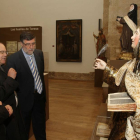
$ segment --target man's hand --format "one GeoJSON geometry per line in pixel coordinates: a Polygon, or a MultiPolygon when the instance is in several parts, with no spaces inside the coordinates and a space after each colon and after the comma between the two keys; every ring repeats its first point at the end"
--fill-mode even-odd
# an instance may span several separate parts
{"type": "Polygon", "coordinates": [[[14,70],[16,69],[10,68],[7,75],[12,78],[15,79],[17,74],[18,73],[14,70]]]}
{"type": "Polygon", "coordinates": [[[105,63],[104,61],[100,59],[96,59],[94,63],[93,69],[94,68],[95,69],[99,69],[104,70],[107,64],[106,65],[106,61],[105,63]]]}
{"type": "Polygon", "coordinates": [[[10,116],[13,114],[13,110],[11,106],[10,105],[6,105],[5,107],[9,113],[9,117],[10,116]]]}
{"type": "Polygon", "coordinates": [[[2,102],[0,100],[0,105],[2,105],[2,102]]]}

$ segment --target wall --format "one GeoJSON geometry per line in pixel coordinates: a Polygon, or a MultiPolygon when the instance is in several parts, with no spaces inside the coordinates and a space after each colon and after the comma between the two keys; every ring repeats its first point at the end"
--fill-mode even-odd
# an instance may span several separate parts
{"type": "Polygon", "coordinates": [[[23,2],[18,0],[11,0],[9,1],[1,1],[0,8],[0,18],[1,20],[0,27],[4,27],[25,26],[42,26],[43,32],[43,36],[42,34],[43,42],[42,40],[43,48],[42,46],[43,51],[47,53],[48,55],[48,62],[49,71],[54,72],[60,72],[83,73],[87,73],[95,71],[92,67],[95,56],[96,58],[95,43],[93,37],[93,32],[98,35],[98,19],[102,19],[103,17],[103,0],[24,0],[23,2]],[[63,20],[65,19],[82,19],[83,23],[82,34],[82,62],[77,63],[76,61],[75,63],[69,62],[56,62],[56,48],[51,46],[56,44],[56,20],[63,20]]]}

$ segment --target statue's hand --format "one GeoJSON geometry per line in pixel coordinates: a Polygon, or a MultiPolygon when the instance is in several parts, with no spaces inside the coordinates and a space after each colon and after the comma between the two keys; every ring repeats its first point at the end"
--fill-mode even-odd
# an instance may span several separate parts
{"type": "Polygon", "coordinates": [[[104,70],[107,64],[107,63],[100,59],[96,59],[94,63],[93,69],[94,68],[95,69],[99,69],[104,70]]]}

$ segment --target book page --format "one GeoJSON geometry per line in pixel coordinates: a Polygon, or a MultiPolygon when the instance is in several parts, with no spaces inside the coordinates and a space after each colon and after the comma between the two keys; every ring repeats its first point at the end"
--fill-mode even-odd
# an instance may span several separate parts
{"type": "Polygon", "coordinates": [[[133,99],[126,93],[128,92],[120,92],[118,93],[114,93],[108,94],[108,104],[113,104],[111,105],[116,104],[124,104],[131,103],[135,103],[135,101],[133,101],[133,99]]]}
{"type": "Polygon", "coordinates": [[[118,111],[116,112],[121,111],[135,111],[136,109],[136,104],[134,100],[133,102],[133,99],[126,93],[128,92],[117,92],[119,93],[114,93],[108,94],[108,103],[107,105],[108,111],[115,111],[113,112],[118,111]]]}

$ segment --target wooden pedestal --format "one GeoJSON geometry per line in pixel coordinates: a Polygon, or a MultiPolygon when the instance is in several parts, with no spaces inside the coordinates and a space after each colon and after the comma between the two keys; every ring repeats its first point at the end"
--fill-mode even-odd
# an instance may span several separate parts
{"type": "MultiPolygon", "coordinates": [[[[103,81],[103,70],[95,69],[94,83],[94,86],[97,87],[102,87],[103,81]]],[[[107,58],[102,58],[103,61],[107,62],[107,58]]]]}

